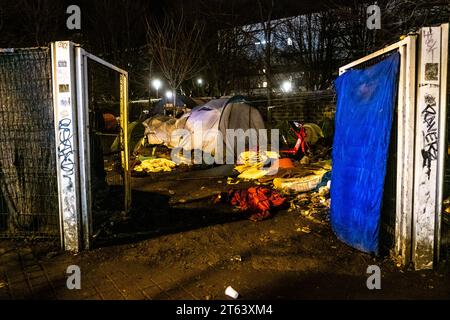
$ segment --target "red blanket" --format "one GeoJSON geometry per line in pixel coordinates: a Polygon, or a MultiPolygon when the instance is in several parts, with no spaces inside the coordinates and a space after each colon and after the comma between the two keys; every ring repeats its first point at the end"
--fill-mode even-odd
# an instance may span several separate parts
{"type": "Polygon", "coordinates": [[[231,204],[239,207],[242,212],[246,212],[251,213],[250,220],[254,221],[258,221],[266,219],[271,217],[271,210],[278,207],[282,206],[285,202],[286,198],[282,197],[279,193],[273,190],[263,187],[252,187],[247,190],[234,191],[235,192],[231,200],[231,204]]]}

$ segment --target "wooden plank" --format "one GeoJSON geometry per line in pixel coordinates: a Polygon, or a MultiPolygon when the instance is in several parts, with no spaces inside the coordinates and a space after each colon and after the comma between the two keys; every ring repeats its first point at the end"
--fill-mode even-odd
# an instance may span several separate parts
{"type": "Polygon", "coordinates": [[[349,69],[353,67],[373,59],[381,55],[388,53],[388,52],[397,50],[402,46],[408,43],[408,38],[411,36],[409,36],[404,39],[403,40],[396,43],[390,45],[373,53],[354,61],[344,66],[342,66],[339,70],[339,74],[341,75],[342,74],[349,69]]]}
{"type": "Polygon", "coordinates": [[[405,59],[401,59],[404,64],[404,68],[401,67],[400,75],[404,74],[404,81],[399,82],[399,95],[403,94],[404,98],[402,104],[399,100],[398,109],[398,127],[402,129],[398,133],[398,139],[397,188],[395,240],[395,254],[403,265],[407,265],[411,259],[411,251],[413,192],[414,166],[415,114],[415,102],[416,46],[417,36],[413,35],[407,38],[406,44],[402,47],[405,54],[405,59]]]}
{"type": "Polygon", "coordinates": [[[404,266],[406,263],[408,258],[406,254],[405,245],[407,241],[407,235],[402,233],[402,229],[404,221],[404,203],[402,199],[404,193],[405,185],[404,181],[406,172],[404,164],[406,153],[406,143],[407,121],[406,98],[406,72],[407,50],[407,46],[402,46],[399,48],[400,58],[400,63],[397,108],[398,119],[397,144],[397,172],[396,195],[396,209],[395,232],[394,249],[395,247],[395,255],[401,262],[404,266]]]}

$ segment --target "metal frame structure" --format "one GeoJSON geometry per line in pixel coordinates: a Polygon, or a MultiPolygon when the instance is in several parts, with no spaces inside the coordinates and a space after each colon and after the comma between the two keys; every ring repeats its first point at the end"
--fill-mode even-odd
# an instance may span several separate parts
{"type": "Polygon", "coordinates": [[[448,43],[449,23],[441,26],[421,29],[418,35],[409,35],[402,40],[344,66],[338,70],[341,75],[348,70],[390,52],[399,51],[401,59],[399,76],[398,97],[397,179],[396,200],[395,242],[393,255],[404,265],[413,262],[415,269],[430,269],[439,258],[440,230],[443,193],[445,153],[447,151],[445,133],[446,123],[448,51],[448,43]],[[422,102],[427,90],[434,90],[434,96],[437,100],[436,111],[436,131],[427,134],[424,130],[428,127],[422,116],[426,105],[422,102]],[[435,138],[433,147],[436,151],[429,178],[426,172],[427,168],[423,166],[423,156],[424,144],[428,144],[427,139],[435,138]],[[425,70],[431,62],[438,69],[437,80],[425,80],[425,70]],[[435,38],[429,37],[430,32],[435,38]]]}
{"type": "Polygon", "coordinates": [[[123,147],[121,151],[122,162],[124,173],[125,201],[125,212],[129,210],[131,203],[131,192],[128,137],[128,73],[121,69],[89,53],[77,45],[69,41],[51,43],[52,53],[53,91],[57,156],[57,168],[60,210],[61,240],[61,245],[65,250],[75,252],[91,248],[92,224],[91,204],[92,200],[90,180],[90,155],[88,97],[88,59],[120,73],[120,140],[123,147]]]}

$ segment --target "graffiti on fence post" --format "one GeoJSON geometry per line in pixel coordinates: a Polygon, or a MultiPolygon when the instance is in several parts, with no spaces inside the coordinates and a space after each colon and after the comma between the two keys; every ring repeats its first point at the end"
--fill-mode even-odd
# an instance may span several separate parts
{"type": "Polygon", "coordinates": [[[72,140],[71,123],[72,123],[71,119],[65,118],[59,121],[59,142],[58,153],[60,160],[60,168],[65,176],[69,176],[73,174],[74,170],[74,162],[72,158],[73,154],[72,140]]]}
{"type": "Polygon", "coordinates": [[[412,234],[412,259],[415,269],[429,269],[433,268],[435,250],[436,214],[439,201],[437,196],[440,177],[439,162],[442,139],[440,123],[442,119],[442,108],[440,100],[440,68],[441,34],[440,27],[427,27],[421,29],[419,38],[418,81],[416,129],[416,147],[414,181],[414,190],[412,234]]]}
{"type": "Polygon", "coordinates": [[[64,220],[64,228],[69,236],[66,241],[69,239],[73,240],[77,239],[77,228],[76,209],[75,205],[76,201],[75,191],[75,184],[73,178],[75,174],[75,163],[74,159],[75,155],[73,145],[72,119],[64,117],[58,122],[59,141],[58,150],[59,166],[62,179],[62,195],[63,207],[65,219],[64,220]]]}
{"type": "Polygon", "coordinates": [[[76,99],[75,85],[73,81],[72,73],[74,64],[73,52],[74,48],[73,44],[67,41],[57,42],[52,46],[53,56],[54,101],[55,109],[55,125],[58,178],[58,185],[60,208],[60,216],[62,240],[61,243],[66,250],[76,252],[80,250],[80,220],[78,206],[78,182],[77,178],[78,172],[77,153],[76,106],[74,102],[76,99]]]}
{"type": "Polygon", "coordinates": [[[428,181],[430,179],[431,169],[431,165],[432,161],[436,161],[438,153],[438,135],[436,119],[437,112],[436,111],[436,98],[429,94],[425,94],[425,107],[422,111],[422,120],[424,127],[422,131],[423,137],[423,147],[421,151],[423,159],[422,167],[427,169],[426,173],[428,177],[428,181]]]}

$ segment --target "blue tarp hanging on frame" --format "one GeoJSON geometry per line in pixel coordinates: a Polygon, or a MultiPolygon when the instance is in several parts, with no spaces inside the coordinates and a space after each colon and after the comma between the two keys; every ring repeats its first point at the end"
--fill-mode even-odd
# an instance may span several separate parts
{"type": "Polygon", "coordinates": [[[375,65],[361,70],[349,70],[336,79],[337,103],[335,121],[335,134],[333,146],[332,159],[333,166],[331,184],[331,222],[333,230],[339,239],[355,248],[365,252],[378,254],[378,240],[381,208],[390,138],[397,87],[397,78],[399,67],[399,53],[394,53],[375,65]]]}

